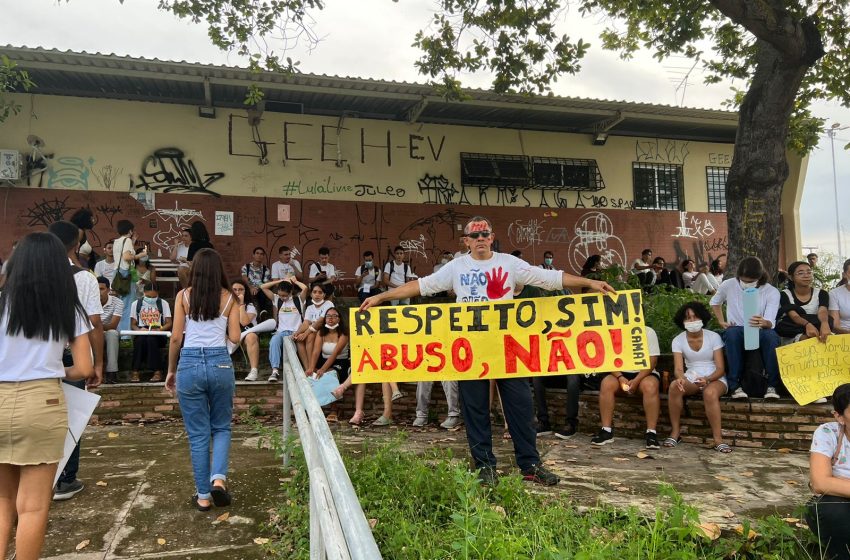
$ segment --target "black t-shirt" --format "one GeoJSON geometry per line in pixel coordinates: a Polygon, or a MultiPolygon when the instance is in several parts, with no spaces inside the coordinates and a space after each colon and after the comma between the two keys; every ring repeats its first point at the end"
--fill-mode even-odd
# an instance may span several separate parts
{"type": "Polygon", "coordinates": [[[214,246],[208,241],[192,241],[189,246],[188,251],[187,257],[187,261],[192,261],[195,253],[200,250],[206,248],[214,249],[214,246]]]}

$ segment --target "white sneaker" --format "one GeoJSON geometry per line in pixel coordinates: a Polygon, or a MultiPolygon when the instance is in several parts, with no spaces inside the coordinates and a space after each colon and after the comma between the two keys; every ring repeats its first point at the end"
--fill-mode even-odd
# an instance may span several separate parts
{"type": "Polygon", "coordinates": [[[258,377],[258,371],[256,368],[252,368],[247,376],[246,375],[245,381],[257,381],[258,377]]]}
{"type": "Polygon", "coordinates": [[[418,417],[413,421],[412,425],[413,427],[420,428],[425,427],[427,423],[427,418],[425,417],[418,417]]]}
{"type": "Polygon", "coordinates": [[[456,416],[451,416],[446,418],[446,420],[440,424],[440,427],[444,429],[451,429],[456,427],[461,424],[461,419],[456,416]]]}
{"type": "Polygon", "coordinates": [[[765,399],[779,399],[780,397],[776,391],[774,387],[768,387],[764,396],[765,399]]]}
{"type": "Polygon", "coordinates": [[[748,395],[744,392],[742,388],[738,387],[736,389],[731,396],[731,399],[749,399],[748,395]]]}

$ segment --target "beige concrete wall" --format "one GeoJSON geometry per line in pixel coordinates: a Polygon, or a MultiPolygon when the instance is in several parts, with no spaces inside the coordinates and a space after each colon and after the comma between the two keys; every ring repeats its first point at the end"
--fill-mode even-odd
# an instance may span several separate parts
{"type": "Polygon", "coordinates": [[[593,159],[598,162],[606,188],[595,193],[585,193],[582,201],[574,191],[548,192],[544,202],[536,188],[509,194],[468,188],[465,193],[470,204],[527,206],[628,208],[633,199],[632,161],[685,164],[685,208],[691,212],[707,211],[706,165],[730,165],[733,145],[646,138],[611,137],[605,146],[592,146],[589,135],[536,132],[472,127],[426,125],[346,118],[340,131],[339,154],[342,165],[337,165],[337,118],[266,112],[258,129],[263,142],[268,142],[268,163],[263,166],[244,112],[219,110],[216,120],[199,118],[195,107],[163,104],[53,96],[18,96],[23,111],[0,126],[0,148],[27,151],[26,136],[34,133],[46,141],[46,152],[54,154],[47,172],[31,180],[32,186],[69,189],[129,191],[131,184],[139,186],[146,170],[148,186],[162,191],[162,171],[175,173],[174,162],[167,161],[161,169],[156,162],[144,163],[157,149],[174,147],[184,152],[183,164],[193,163],[200,177],[193,187],[225,195],[418,203],[433,202],[438,192],[451,203],[460,201],[460,152],[472,152],[593,159]],[[113,184],[104,184],[103,173],[112,169],[113,184]]]}

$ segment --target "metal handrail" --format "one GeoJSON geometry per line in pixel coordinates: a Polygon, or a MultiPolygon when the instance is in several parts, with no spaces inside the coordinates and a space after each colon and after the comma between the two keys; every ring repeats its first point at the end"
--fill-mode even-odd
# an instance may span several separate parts
{"type": "MultiPolygon", "coordinates": [[[[290,430],[290,414],[294,411],[309,474],[310,500],[310,558],[318,560],[326,558],[333,560],[378,560],[382,558],[368,522],[362,509],[323,412],[314,395],[298,357],[295,342],[285,337],[283,345],[283,440],[288,441],[290,430]]],[[[289,452],[284,452],[284,467],[289,465],[289,452]]]]}

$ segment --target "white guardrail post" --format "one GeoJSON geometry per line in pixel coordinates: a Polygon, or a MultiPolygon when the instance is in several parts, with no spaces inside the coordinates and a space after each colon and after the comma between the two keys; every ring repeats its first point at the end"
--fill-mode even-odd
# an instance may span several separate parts
{"type": "MultiPolygon", "coordinates": [[[[288,439],[290,428],[290,403],[295,416],[299,436],[309,471],[310,497],[310,560],[378,560],[382,558],[322,410],[316,400],[299,360],[294,341],[285,338],[283,357],[283,432],[284,442],[288,439]]],[[[289,465],[289,456],[284,453],[284,467],[289,465]]]]}

